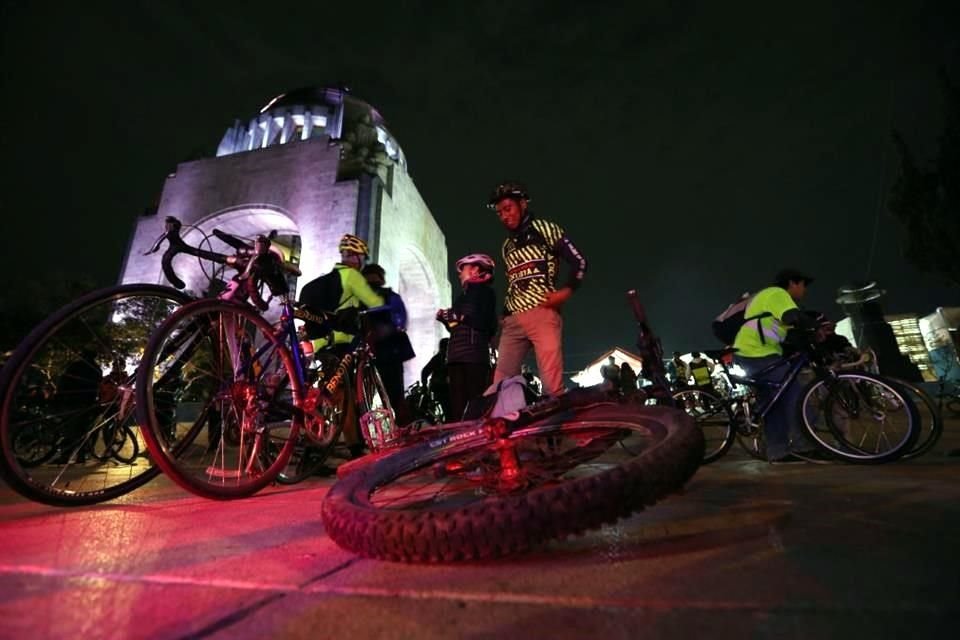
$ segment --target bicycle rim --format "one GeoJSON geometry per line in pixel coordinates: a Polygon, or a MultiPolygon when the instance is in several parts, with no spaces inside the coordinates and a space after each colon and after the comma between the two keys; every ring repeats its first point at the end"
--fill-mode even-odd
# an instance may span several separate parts
{"type": "Polygon", "coordinates": [[[205,498],[226,499],[250,496],[272,482],[287,464],[299,436],[302,420],[302,388],[288,350],[277,338],[273,329],[260,315],[248,307],[215,300],[203,300],[184,307],[161,325],[148,343],[138,381],[139,406],[147,445],[158,466],[183,488],[205,498]]]}
{"type": "Polygon", "coordinates": [[[55,312],[23,340],[0,374],[0,443],[3,451],[0,468],[11,487],[29,499],[57,506],[80,506],[114,499],[144,484],[160,473],[143,454],[142,433],[135,419],[134,381],[142,350],[153,330],[177,308],[190,300],[186,295],[169,287],[137,284],[96,290],[55,312]],[[110,444],[101,443],[105,434],[110,444]]]}
{"type": "Polygon", "coordinates": [[[699,390],[691,389],[675,392],[673,398],[684,411],[693,418],[696,424],[703,432],[705,444],[705,450],[703,463],[707,464],[717,460],[727,452],[734,441],[733,418],[729,405],[713,394],[699,390]]]}
{"type": "Polygon", "coordinates": [[[373,362],[365,358],[357,367],[357,402],[363,413],[379,409],[393,411],[383,382],[373,362]]]}
{"type": "Polygon", "coordinates": [[[744,451],[752,458],[767,461],[764,427],[763,420],[754,414],[754,396],[743,396],[733,408],[734,424],[737,440],[744,451]]]}
{"type": "Polygon", "coordinates": [[[933,398],[921,388],[905,381],[896,380],[902,390],[906,392],[917,408],[920,419],[920,434],[915,443],[902,457],[906,459],[917,457],[926,453],[936,445],[942,435],[943,429],[943,418],[933,398]]]}
{"type": "Polygon", "coordinates": [[[856,463],[881,463],[897,459],[911,448],[919,435],[920,419],[915,405],[895,383],[870,374],[854,372],[844,372],[836,375],[834,379],[812,381],[801,393],[801,418],[809,434],[819,446],[845,461],[856,463]]]}

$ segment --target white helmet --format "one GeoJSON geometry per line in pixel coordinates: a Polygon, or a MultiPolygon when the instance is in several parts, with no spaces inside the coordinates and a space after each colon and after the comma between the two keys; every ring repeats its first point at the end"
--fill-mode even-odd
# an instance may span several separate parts
{"type": "Polygon", "coordinates": [[[484,271],[494,272],[495,264],[493,260],[489,255],[483,254],[469,254],[459,259],[456,263],[456,268],[458,272],[465,266],[471,264],[477,265],[484,271]]]}

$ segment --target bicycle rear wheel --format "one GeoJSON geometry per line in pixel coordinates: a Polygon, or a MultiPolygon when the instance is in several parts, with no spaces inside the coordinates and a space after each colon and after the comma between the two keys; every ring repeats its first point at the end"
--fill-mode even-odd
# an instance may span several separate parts
{"type": "Polygon", "coordinates": [[[944,403],[946,410],[954,417],[960,416],[960,397],[954,395],[944,403]]]}
{"type": "Polygon", "coordinates": [[[326,531],[336,543],[360,555],[397,561],[442,562],[487,558],[522,551],[541,541],[563,537],[624,518],[676,491],[693,475],[703,459],[703,435],[690,418],[681,411],[666,407],[646,407],[633,404],[601,404],[559,412],[499,439],[491,439],[488,427],[480,421],[429,441],[402,449],[337,482],[323,501],[322,514],[326,531]],[[627,447],[615,446],[625,440],[632,440],[627,447]]]}
{"type": "Polygon", "coordinates": [[[764,427],[762,419],[755,415],[755,397],[751,392],[736,400],[732,408],[737,439],[741,447],[751,458],[767,461],[764,427]]]}
{"type": "Polygon", "coordinates": [[[379,373],[371,360],[367,359],[362,359],[357,368],[357,405],[363,413],[380,409],[392,412],[394,411],[379,373]]]}
{"type": "Polygon", "coordinates": [[[840,459],[854,463],[881,463],[896,460],[912,448],[920,432],[920,418],[916,407],[899,385],[881,377],[859,372],[840,372],[829,378],[812,380],[801,392],[801,419],[809,434],[818,445],[840,459]]]}
{"type": "Polygon", "coordinates": [[[141,429],[135,419],[134,381],[142,350],[156,326],[191,298],[177,290],[159,285],[133,284],[93,291],[52,314],[23,340],[0,373],[0,473],[14,490],[29,499],[56,506],[81,506],[114,499],[146,483],[160,472],[143,454],[141,429]]]}
{"type": "Polygon", "coordinates": [[[679,407],[694,419],[697,425],[703,433],[705,442],[704,464],[708,464],[717,460],[725,454],[730,448],[735,439],[734,418],[728,404],[712,393],[695,389],[686,389],[674,393],[673,397],[679,407]]]}
{"type": "MultiPolygon", "coordinates": [[[[307,389],[304,407],[305,416],[303,430],[287,464],[277,477],[277,481],[282,484],[296,484],[317,473],[324,465],[343,430],[344,420],[347,415],[346,403],[350,401],[346,385],[341,385],[332,396],[315,386],[307,389]]],[[[339,361],[335,357],[332,363],[328,363],[327,374],[331,375],[339,361]]]]}
{"type": "Polygon", "coordinates": [[[184,489],[206,498],[227,499],[250,496],[274,481],[287,464],[299,436],[303,418],[303,390],[289,352],[274,330],[253,308],[217,300],[202,300],[183,307],[159,327],[147,345],[138,377],[138,406],[146,443],[157,465],[184,489]]]}
{"type": "Polygon", "coordinates": [[[917,457],[926,453],[936,445],[943,433],[943,418],[936,403],[930,395],[919,386],[896,378],[897,383],[914,403],[917,408],[920,418],[920,434],[913,446],[901,458],[906,459],[917,457]]]}

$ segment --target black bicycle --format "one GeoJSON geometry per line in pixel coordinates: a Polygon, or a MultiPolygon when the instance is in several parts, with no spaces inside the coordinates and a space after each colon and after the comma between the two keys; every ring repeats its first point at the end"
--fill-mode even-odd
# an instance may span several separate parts
{"type": "Polygon", "coordinates": [[[725,398],[705,390],[687,389],[676,392],[673,396],[700,425],[706,439],[705,464],[723,457],[737,438],[751,456],[765,459],[763,420],[790,384],[803,384],[797,411],[806,433],[818,448],[830,456],[851,463],[872,464],[896,460],[912,449],[921,432],[921,419],[916,406],[902,386],[894,381],[861,371],[836,371],[825,365],[811,344],[786,357],[786,364],[777,362],[751,376],[734,373],[724,360],[736,351],[729,349],[703,352],[710,358],[720,363],[733,389],[747,387],[725,398]],[[755,389],[769,388],[769,398],[763,403],[756,401],[755,389]],[[780,368],[786,371],[777,381],[764,379],[766,375],[780,368]]]}

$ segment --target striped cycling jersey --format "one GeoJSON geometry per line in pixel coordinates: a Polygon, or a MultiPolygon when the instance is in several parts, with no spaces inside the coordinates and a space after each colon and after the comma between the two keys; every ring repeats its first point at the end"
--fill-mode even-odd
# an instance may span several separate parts
{"type": "Polygon", "coordinates": [[[552,222],[531,217],[503,242],[502,255],[505,265],[508,288],[506,293],[505,310],[509,314],[530,310],[540,305],[546,298],[548,293],[555,291],[560,257],[570,264],[572,272],[566,285],[576,289],[586,272],[587,261],[567,237],[562,227],[552,222]]]}

